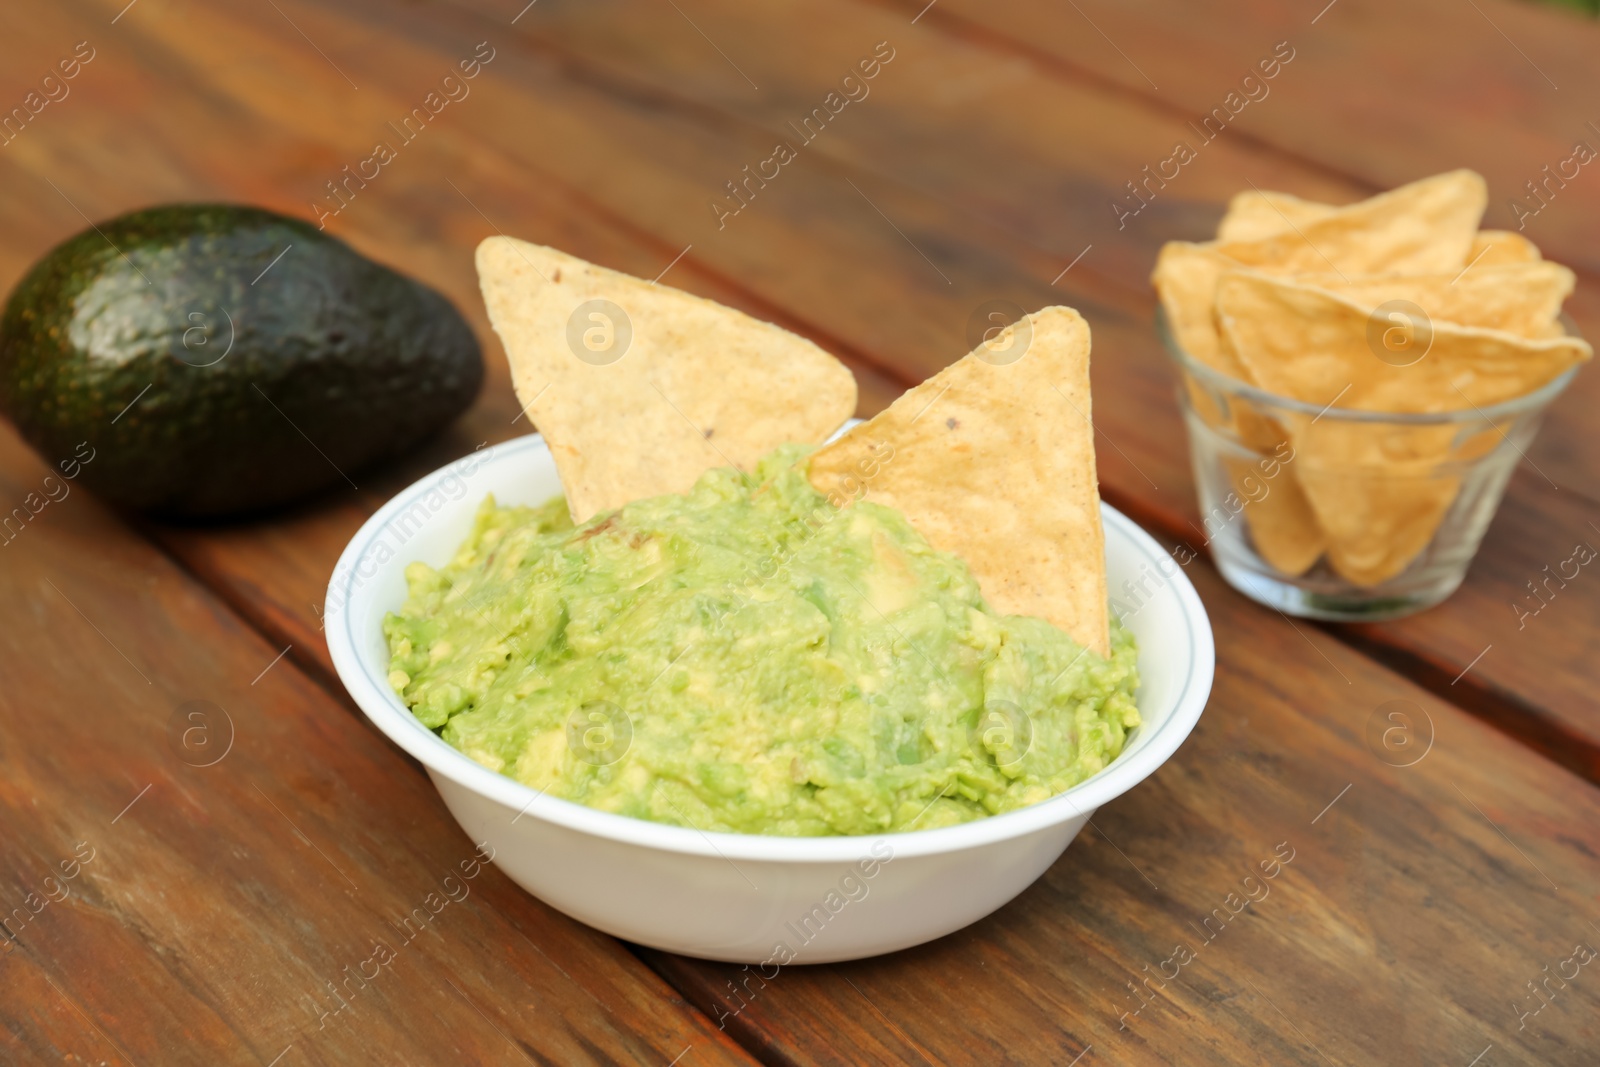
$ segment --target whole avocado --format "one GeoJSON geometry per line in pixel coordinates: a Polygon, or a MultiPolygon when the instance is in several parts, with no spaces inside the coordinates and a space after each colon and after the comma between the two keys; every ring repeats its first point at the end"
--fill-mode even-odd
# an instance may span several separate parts
{"type": "Polygon", "coordinates": [[[218,517],[267,509],[345,480],[370,463],[402,452],[464,411],[478,394],[483,374],[481,353],[471,328],[444,295],[369,259],[301,220],[238,204],[179,204],[138,211],[92,227],[54,248],[17,284],[0,319],[0,407],[50,463],[93,449],[78,477],[102,498],[168,517],[218,517]]]}

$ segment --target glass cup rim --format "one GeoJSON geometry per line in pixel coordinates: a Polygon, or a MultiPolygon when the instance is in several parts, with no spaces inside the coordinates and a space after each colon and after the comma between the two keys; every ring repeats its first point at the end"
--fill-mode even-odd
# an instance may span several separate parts
{"type": "MultiPolygon", "coordinates": [[[[1246,398],[1256,403],[1312,416],[1317,419],[1328,418],[1338,421],[1411,425],[1435,425],[1474,422],[1493,422],[1503,418],[1518,416],[1544,407],[1563,391],[1582,367],[1582,363],[1576,364],[1534,391],[1488,406],[1479,406],[1442,412],[1415,413],[1385,412],[1317,405],[1271,392],[1225,374],[1201,363],[1183,349],[1172,332],[1165,308],[1158,305],[1155,318],[1157,332],[1170,358],[1184,371],[1230,394],[1246,398]]],[[[1582,338],[1575,324],[1564,311],[1558,318],[1569,337],[1582,338]]]]}

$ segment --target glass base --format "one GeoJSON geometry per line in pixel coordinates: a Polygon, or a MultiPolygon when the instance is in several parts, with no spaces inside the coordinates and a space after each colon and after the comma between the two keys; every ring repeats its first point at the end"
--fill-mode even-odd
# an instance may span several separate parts
{"type": "Polygon", "coordinates": [[[1406,576],[1372,589],[1363,590],[1351,588],[1320,590],[1308,585],[1303,579],[1287,579],[1280,575],[1250,568],[1217,552],[1215,559],[1217,567],[1228,584],[1254,601],[1294,616],[1327,621],[1374,622],[1400,618],[1429,608],[1448,598],[1461,583],[1464,576],[1461,570],[1452,568],[1441,573],[1406,576]]]}

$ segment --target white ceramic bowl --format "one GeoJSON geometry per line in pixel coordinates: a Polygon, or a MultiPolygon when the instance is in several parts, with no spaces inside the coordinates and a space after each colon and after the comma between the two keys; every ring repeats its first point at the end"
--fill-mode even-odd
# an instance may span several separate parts
{"type": "Polygon", "coordinates": [[[380,621],[406,598],[405,565],[419,559],[439,566],[451,558],[486,493],[503,503],[539,503],[562,491],[554,463],[541,437],[532,434],[471,455],[414,483],[372,516],[343,551],[329,586],[324,626],[334,665],[352,697],[380,730],[424,765],[449,809],[474,843],[486,843],[496,864],[525,889],[564,913],[626,940],[697,957],[774,966],[854,959],[910,947],[960,929],[992,912],[1021,892],[1059,857],[1097,807],[1134,787],[1171,756],[1198,720],[1212,685],[1215,648],[1201,601],[1173,558],[1135,524],[1111,507],[1103,507],[1110,586],[1139,642],[1141,724],[1111,767],[1063,794],[1021,810],[949,828],[863,837],[791,838],[696,831],[605,813],[538,792],[474,763],[415,720],[386,682],[389,655],[380,621]]]}

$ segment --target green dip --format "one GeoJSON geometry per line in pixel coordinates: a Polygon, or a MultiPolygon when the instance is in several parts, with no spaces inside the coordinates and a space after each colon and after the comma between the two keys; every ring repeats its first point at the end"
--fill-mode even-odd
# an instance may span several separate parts
{"type": "Polygon", "coordinates": [[[707,472],[689,493],[640,500],[575,528],[560,497],[538,507],[500,507],[487,498],[456,558],[440,570],[418,562],[407,567],[409,598],[384,624],[392,655],[389,681],[420,721],[480,764],[545,792],[603,810],[703,830],[789,835],[867,834],[946,826],[1034,804],[1090,777],[1116,758],[1137,722],[1135,644],[1130,632],[1113,622],[1109,662],[1039,618],[994,614],[962,559],[933,550],[899,512],[868,502],[837,509],[804,477],[804,446],[783,446],[747,475],[728,467],[707,472]]]}

